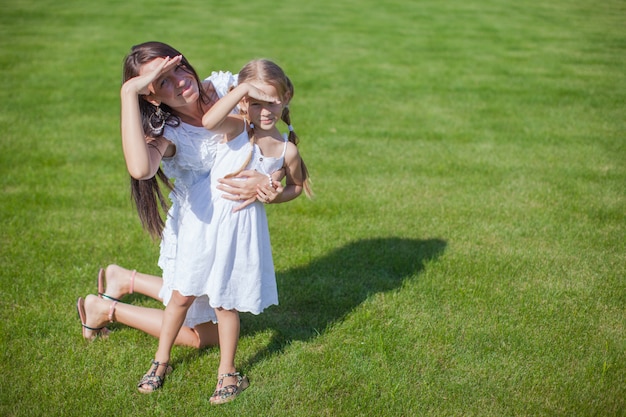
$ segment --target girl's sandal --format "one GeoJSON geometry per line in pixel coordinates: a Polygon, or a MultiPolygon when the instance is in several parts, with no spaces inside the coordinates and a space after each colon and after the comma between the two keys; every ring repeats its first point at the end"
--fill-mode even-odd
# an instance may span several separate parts
{"type": "Polygon", "coordinates": [[[164,382],[165,376],[172,372],[173,368],[167,363],[161,363],[153,360],[151,366],[150,371],[142,377],[137,386],[140,393],[149,394],[161,388],[164,382]],[[165,372],[161,376],[156,374],[157,371],[160,366],[166,366],[165,372]],[[143,387],[148,385],[148,388],[143,387]]]}
{"type": "Polygon", "coordinates": [[[238,395],[250,385],[247,376],[241,376],[239,372],[234,373],[220,374],[218,380],[218,388],[214,392],[210,398],[210,403],[213,405],[223,404],[234,400],[238,395]],[[237,379],[236,384],[230,385],[223,387],[223,382],[225,377],[236,377],[237,379]]]}

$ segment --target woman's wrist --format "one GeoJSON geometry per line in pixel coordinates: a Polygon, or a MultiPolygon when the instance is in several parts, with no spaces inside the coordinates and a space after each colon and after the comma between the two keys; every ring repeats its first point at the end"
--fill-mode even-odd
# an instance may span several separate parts
{"type": "Polygon", "coordinates": [[[139,93],[135,87],[132,84],[131,80],[129,80],[122,85],[120,93],[122,97],[136,97],[140,94],[139,93]]]}

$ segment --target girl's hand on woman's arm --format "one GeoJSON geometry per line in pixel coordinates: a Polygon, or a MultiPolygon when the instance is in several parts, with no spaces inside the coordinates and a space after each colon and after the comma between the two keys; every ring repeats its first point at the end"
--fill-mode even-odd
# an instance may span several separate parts
{"type": "Polygon", "coordinates": [[[267,183],[263,185],[257,185],[257,199],[265,204],[269,204],[275,202],[284,190],[281,183],[273,181],[271,186],[267,183]]]}

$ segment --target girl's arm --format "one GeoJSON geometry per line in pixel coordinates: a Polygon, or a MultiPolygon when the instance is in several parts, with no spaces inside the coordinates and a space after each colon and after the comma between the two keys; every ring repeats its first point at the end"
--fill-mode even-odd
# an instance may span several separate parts
{"type": "Polygon", "coordinates": [[[121,89],[121,131],[123,152],[129,174],[134,178],[139,180],[152,178],[156,173],[162,157],[167,151],[171,143],[163,138],[147,138],[143,129],[139,103],[140,95],[149,95],[151,92],[149,88],[151,83],[161,74],[178,65],[181,57],[165,58],[152,72],[130,79],[124,83],[121,89]]]}
{"type": "Polygon", "coordinates": [[[209,130],[219,133],[231,133],[237,129],[235,127],[240,128],[240,116],[233,118],[231,113],[241,101],[245,97],[249,96],[255,99],[270,102],[279,102],[276,98],[267,95],[250,84],[246,83],[241,83],[218,101],[211,108],[203,117],[202,122],[204,127],[209,130]]]}
{"type": "Polygon", "coordinates": [[[230,133],[234,131],[233,125],[239,125],[239,129],[241,127],[241,123],[234,120],[229,120],[229,116],[231,116],[233,111],[247,93],[246,88],[246,83],[238,85],[227,94],[217,101],[204,115],[202,119],[203,126],[208,130],[218,133],[230,133]]]}
{"type": "Polygon", "coordinates": [[[278,193],[274,196],[270,196],[270,203],[283,203],[297,198],[303,192],[303,183],[304,181],[302,169],[302,161],[297,148],[293,143],[289,142],[287,145],[285,156],[285,170],[286,184],[281,193],[278,193]]]}
{"type": "MultiPolygon", "coordinates": [[[[204,127],[209,130],[219,133],[223,133],[227,135],[227,140],[234,138],[241,130],[243,116],[231,114],[232,110],[239,104],[244,97],[248,96],[258,100],[273,102],[279,102],[277,98],[269,96],[255,87],[247,83],[241,83],[218,101],[211,108],[203,117],[202,122],[204,127]]],[[[237,175],[237,180],[233,179],[219,179],[220,184],[217,188],[226,193],[221,197],[230,200],[243,202],[233,211],[238,211],[253,203],[257,198],[257,187],[261,184],[267,181],[267,177],[260,173],[252,170],[245,170],[237,175]],[[246,181],[240,181],[243,177],[246,181]]]]}

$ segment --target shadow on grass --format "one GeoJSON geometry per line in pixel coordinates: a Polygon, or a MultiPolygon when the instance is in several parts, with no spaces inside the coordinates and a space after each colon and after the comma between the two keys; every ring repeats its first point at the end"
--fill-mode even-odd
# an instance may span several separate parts
{"type": "Polygon", "coordinates": [[[446,242],[439,239],[422,240],[394,238],[377,238],[357,241],[337,249],[305,266],[277,273],[280,305],[269,308],[258,316],[246,314],[242,316],[241,336],[249,335],[270,328],[273,332],[273,337],[266,347],[253,356],[244,366],[249,367],[266,358],[283,351],[284,347],[293,341],[306,341],[322,333],[330,326],[343,318],[370,296],[376,293],[389,291],[400,286],[404,280],[414,276],[423,270],[425,262],[439,257],[446,249],[446,242]]]}

